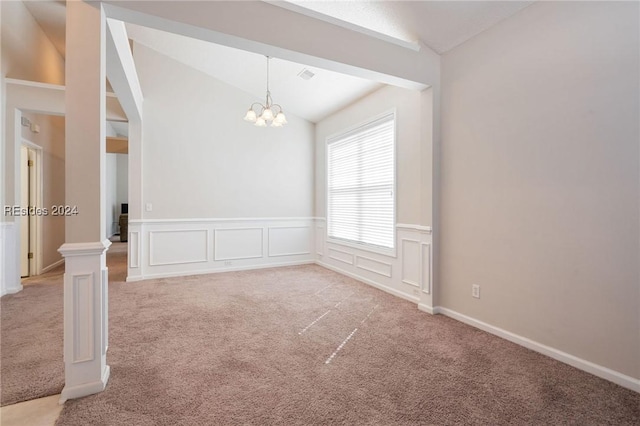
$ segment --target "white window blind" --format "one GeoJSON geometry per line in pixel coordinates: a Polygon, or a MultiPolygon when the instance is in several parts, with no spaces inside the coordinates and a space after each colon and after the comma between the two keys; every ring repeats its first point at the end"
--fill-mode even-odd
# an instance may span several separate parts
{"type": "Polygon", "coordinates": [[[395,248],[395,199],[394,195],[395,183],[395,113],[390,113],[353,130],[328,140],[328,237],[363,244],[387,248],[395,248]]]}

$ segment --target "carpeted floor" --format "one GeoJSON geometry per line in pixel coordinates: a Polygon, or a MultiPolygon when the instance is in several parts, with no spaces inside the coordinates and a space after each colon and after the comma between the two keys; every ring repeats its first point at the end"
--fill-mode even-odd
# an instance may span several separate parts
{"type": "MultiPolygon", "coordinates": [[[[401,425],[406,424],[640,424],[640,395],[449,318],[422,313],[412,304],[315,265],[124,283],[123,254],[110,253],[110,342],[108,358],[112,373],[107,389],[102,393],[66,403],[57,425],[187,425],[282,424],[286,425],[339,424],[401,425]]],[[[42,351],[41,358],[55,358],[61,365],[61,342],[44,341],[61,337],[61,284],[27,286],[20,297],[3,298],[2,351],[3,401],[5,392],[5,357],[21,358],[23,353],[42,351]],[[28,318],[40,316],[59,334],[39,332],[5,350],[7,336],[22,322],[4,318],[9,309],[28,318]],[[45,300],[58,301],[60,309],[52,309],[45,300]]]]}
{"type": "MultiPolygon", "coordinates": [[[[3,406],[60,393],[64,385],[63,340],[63,286],[64,264],[44,274],[22,280],[24,290],[17,294],[4,296],[0,300],[0,405],[3,406]]],[[[126,277],[126,243],[113,243],[108,253],[108,263],[110,280],[123,282],[126,277]]]]}
{"type": "Polygon", "coordinates": [[[23,280],[23,290],[16,294],[3,296],[0,301],[0,405],[4,406],[23,401],[60,393],[64,385],[63,340],[63,325],[62,321],[63,305],[63,284],[64,264],[45,274],[23,280]]]}

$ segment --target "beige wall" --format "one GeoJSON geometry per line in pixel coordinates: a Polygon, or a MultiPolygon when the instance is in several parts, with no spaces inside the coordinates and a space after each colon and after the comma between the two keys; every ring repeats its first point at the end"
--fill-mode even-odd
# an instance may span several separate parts
{"type": "MultiPolygon", "coordinates": [[[[51,211],[52,205],[65,205],[65,117],[26,113],[22,115],[27,117],[31,122],[40,126],[40,133],[34,133],[27,127],[22,127],[22,138],[42,147],[42,161],[43,207],[51,211]]],[[[65,221],[63,216],[49,216],[42,217],[42,250],[43,256],[42,265],[43,269],[58,261],[62,258],[57,250],[65,241],[65,221]]]]}
{"type": "MultiPolygon", "coordinates": [[[[32,16],[22,1],[0,1],[1,37],[0,113],[2,122],[0,138],[2,142],[0,150],[0,174],[3,182],[0,186],[0,201],[3,205],[13,203],[14,172],[13,165],[15,151],[12,145],[8,146],[5,141],[6,135],[6,92],[5,77],[54,84],[64,84],[65,66],[63,59],[32,16]]],[[[1,216],[0,221],[10,221],[12,218],[1,216]]]]}
{"type": "Polygon", "coordinates": [[[313,215],[313,174],[314,124],[288,113],[288,124],[282,128],[259,128],[244,121],[243,117],[248,107],[259,99],[159,53],[145,46],[136,43],[134,57],[142,89],[145,95],[143,129],[143,206],[151,202],[153,210],[143,212],[144,219],[210,218],[308,217],[313,215]]]}
{"type": "Polygon", "coordinates": [[[6,77],[55,84],[64,84],[64,60],[37,23],[22,1],[2,1],[1,5],[2,9],[2,75],[6,77]]]}
{"type": "Polygon", "coordinates": [[[440,305],[635,378],[640,378],[639,175],[639,9],[637,3],[590,2],[539,2],[443,56],[441,183],[440,305]],[[471,283],[481,284],[481,300],[471,298],[471,283]]]}
{"type": "Polygon", "coordinates": [[[422,92],[388,86],[384,87],[326,118],[316,125],[316,181],[315,204],[316,216],[326,217],[326,141],[329,136],[364,122],[375,116],[395,108],[396,112],[396,154],[397,158],[396,173],[397,178],[396,223],[431,225],[431,194],[430,179],[422,180],[422,174],[431,172],[430,154],[431,150],[429,131],[431,131],[430,121],[425,125],[422,118],[430,116],[431,107],[430,89],[422,92]]]}

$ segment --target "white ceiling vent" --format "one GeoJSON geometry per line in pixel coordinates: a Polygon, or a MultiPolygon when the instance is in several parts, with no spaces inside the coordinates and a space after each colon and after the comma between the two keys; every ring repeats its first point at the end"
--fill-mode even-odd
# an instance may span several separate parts
{"type": "Polygon", "coordinates": [[[315,73],[305,68],[303,70],[298,73],[298,76],[303,79],[305,80],[309,80],[316,75],[315,74],[315,73]]]}

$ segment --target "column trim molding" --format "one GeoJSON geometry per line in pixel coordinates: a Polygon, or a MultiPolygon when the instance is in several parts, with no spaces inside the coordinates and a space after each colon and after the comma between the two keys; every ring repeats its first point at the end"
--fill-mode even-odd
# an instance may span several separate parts
{"type": "Polygon", "coordinates": [[[58,251],[63,257],[82,256],[99,255],[103,253],[110,247],[111,243],[112,242],[107,239],[99,242],[68,243],[63,244],[58,250],[58,251]]]}

